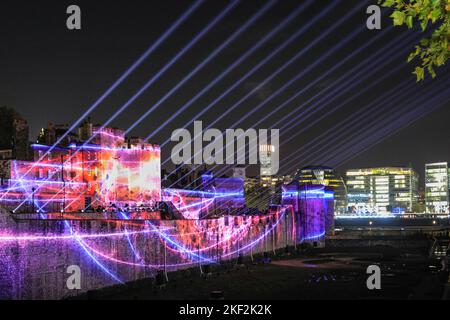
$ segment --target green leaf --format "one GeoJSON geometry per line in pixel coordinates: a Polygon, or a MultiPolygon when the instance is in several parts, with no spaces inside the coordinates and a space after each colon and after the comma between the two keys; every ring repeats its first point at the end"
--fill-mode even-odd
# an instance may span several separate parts
{"type": "Polygon", "coordinates": [[[427,27],[428,21],[424,19],[423,21],[422,19],[421,26],[422,31],[425,31],[427,27]]]}
{"type": "Polygon", "coordinates": [[[400,26],[405,25],[409,29],[413,29],[416,21],[424,33],[428,28],[428,24],[433,24],[433,31],[431,35],[421,40],[415,47],[414,51],[410,52],[407,58],[408,64],[415,59],[420,61],[413,72],[416,76],[418,82],[425,79],[425,73],[434,79],[437,75],[435,69],[445,64],[450,58],[450,0],[378,0],[378,4],[384,7],[392,7],[392,12],[391,16],[394,26],[400,26]]]}
{"type": "Polygon", "coordinates": [[[394,26],[400,26],[404,24],[406,15],[403,12],[399,11],[394,11],[391,16],[393,18],[394,26]]]}
{"type": "Polygon", "coordinates": [[[407,59],[407,61],[408,63],[412,61],[417,55],[416,52],[412,52],[414,53],[410,53],[407,59]]]}
{"type": "Polygon", "coordinates": [[[417,81],[420,81],[424,79],[424,69],[420,67],[416,67],[414,72],[413,72],[416,76],[417,77],[417,81]]]}
{"type": "Polygon", "coordinates": [[[387,0],[383,2],[382,5],[384,7],[390,7],[394,5],[395,3],[395,1],[393,0],[387,0]]]}
{"type": "Polygon", "coordinates": [[[439,9],[434,9],[431,13],[431,19],[433,23],[438,19],[440,18],[441,13],[439,9]]]}
{"type": "Polygon", "coordinates": [[[425,38],[423,39],[421,39],[419,43],[420,43],[420,45],[424,46],[428,46],[430,41],[429,39],[425,38]]]}
{"type": "Polygon", "coordinates": [[[434,8],[435,7],[439,5],[440,5],[440,0],[432,0],[432,4],[434,8]]]}
{"type": "Polygon", "coordinates": [[[409,29],[413,28],[413,17],[410,15],[409,14],[406,18],[406,25],[407,25],[409,29]]]}
{"type": "Polygon", "coordinates": [[[432,78],[434,79],[436,76],[436,74],[431,64],[428,66],[428,71],[432,78]]]}
{"type": "Polygon", "coordinates": [[[442,53],[441,54],[437,56],[436,61],[436,65],[439,66],[443,65],[445,62],[445,55],[446,54],[442,53]]]}

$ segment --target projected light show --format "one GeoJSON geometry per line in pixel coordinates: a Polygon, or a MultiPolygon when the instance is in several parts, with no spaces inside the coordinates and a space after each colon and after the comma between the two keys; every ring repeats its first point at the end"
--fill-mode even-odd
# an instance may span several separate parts
{"type": "Polygon", "coordinates": [[[209,173],[202,176],[201,190],[161,189],[159,146],[144,143],[140,140],[128,141],[113,128],[105,128],[91,132],[89,139],[97,143],[71,144],[66,148],[35,144],[31,145],[36,161],[11,161],[9,183],[0,190],[0,203],[11,212],[2,211],[4,220],[0,226],[0,254],[3,267],[10,271],[0,277],[0,294],[3,299],[56,299],[71,293],[67,290],[55,291],[43,289],[59,280],[48,278],[28,292],[29,282],[42,280],[26,278],[31,268],[49,272],[48,265],[76,265],[91,269],[82,281],[91,283],[85,290],[135,280],[158,272],[188,268],[196,265],[215,264],[244,255],[259,253],[309,241],[323,241],[325,230],[324,220],[327,205],[322,194],[312,194],[306,199],[296,199],[303,203],[308,202],[313,210],[304,209],[296,213],[292,204],[276,206],[266,213],[236,216],[245,206],[243,178],[218,178],[209,173]],[[45,233],[39,232],[44,227],[45,233]]]}
{"type": "Polygon", "coordinates": [[[90,210],[94,208],[111,206],[113,203],[119,206],[130,205],[135,206],[160,201],[161,197],[160,186],[160,152],[159,147],[145,144],[125,146],[123,136],[112,137],[103,131],[97,133],[100,137],[99,145],[84,144],[79,147],[73,144],[66,148],[55,148],[49,152],[51,146],[39,145],[31,145],[37,161],[45,153],[45,160],[33,162],[21,161],[15,161],[11,162],[10,185],[2,196],[2,200],[10,203],[17,202],[16,212],[25,206],[30,210],[30,206],[42,212],[50,211],[55,212],[61,211],[65,212],[90,210]],[[107,135],[107,139],[103,139],[103,135],[107,135]]]}
{"type": "MultiPolygon", "coordinates": [[[[180,200],[184,205],[177,208],[192,220],[162,220],[155,218],[149,220],[144,212],[135,214],[120,210],[109,216],[99,212],[97,217],[90,217],[73,213],[53,214],[40,214],[41,219],[26,223],[21,221],[21,228],[13,227],[14,221],[3,221],[0,233],[0,252],[3,270],[9,270],[8,274],[2,274],[0,283],[2,298],[26,299],[54,299],[70,293],[70,291],[39,291],[39,287],[34,287],[36,291],[26,291],[30,280],[25,276],[32,269],[48,273],[50,266],[77,264],[90,270],[83,280],[90,285],[86,289],[134,280],[150,275],[161,269],[165,271],[205,264],[213,264],[245,254],[253,255],[268,249],[273,250],[292,244],[311,240],[318,241],[324,238],[324,230],[314,229],[315,234],[309,233],[300,227],[291,206],[281,207],[268,215],[235,217],[231,216],[203,220],[193,219],[198,211],[206,211],[210,205],[210,201],[223,198],[225,194],[208,195],[207,201],[201,198],[186,205],[183,196],[180,200]],[[45,234],[38,232],[45,226],[45,234]]],[[[50,278],[41,283],[42,287],[56,285],[51,281],[60,281],[50,278]]]]}

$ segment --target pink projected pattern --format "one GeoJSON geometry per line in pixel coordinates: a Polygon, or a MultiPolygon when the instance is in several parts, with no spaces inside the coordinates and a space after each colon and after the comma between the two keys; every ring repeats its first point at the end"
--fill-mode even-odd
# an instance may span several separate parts
{"type": "MultiPolygon", "coordinates": [[[[128,141],[114,130],[107,129],[98,132],[94,142],[81,148],[74,144],[64,148],[56,148],[43,160],[38,162],[10,161],[10,182],[0,190],[0,298],[58,298],[73,294],[64,286],[65,266],[78,264],[84,271],[83,280],[86,285],[84,291],[152,276],[158,269],[167,271],[207,264],[213,264],[240,256],[272,251],[307,241],[323,241],[327,217],[330,213],[326,192],[318,189],[304,197],[299,189],[283,191],[283,204],[272,207],[268,214],[242,215],[245,209],[243,180],[232,178],[214,178],[208,175],[203,182],[203,191],[172,189],[160,190],[160,148],[138,140],[128,141]]],[[[49,149],[44,145],[33,145],[36,160],[49,149]]]]}
{"type": "MultiPolygon", "coordinates": [[[[29,212],[38,209],[43,212],[76,212],[109,207],[113,205],[117,207],[151,205],[161,200],[160,155],[160,147],[139,141],[135,143],[126,142],[122,136],[113,136],[106,128],[104,132],[98,132],[97,144],[78,146],[73,144],[66,148],[56,148],[41,162],[11,161],[11,168],[9,184],[3,191],[2,202],[6,202],[10,205],[17,204],[16,211],[29,212]]],[[[50,146],[40,145],[33,145],[35,158],[40,159],[50,146]]]]}

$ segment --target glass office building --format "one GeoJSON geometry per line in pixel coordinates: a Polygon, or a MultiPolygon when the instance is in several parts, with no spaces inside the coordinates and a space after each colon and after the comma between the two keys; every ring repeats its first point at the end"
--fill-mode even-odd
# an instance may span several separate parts
{"type": "Polygon", "coordinates": [[[449,213],[449,171],[447,162],[441,162],[439,163],[433,163],[425,165],[425,197],[426,213],[449,213]]]}
{"type": "Polygon", "coordinates": [[[348,211],[357,215],[399,214],[412,211],[418,200],[418,175],[412,168],[390,167],[376,168],[352,169],[347,171],[347,187],[348,211]]]}

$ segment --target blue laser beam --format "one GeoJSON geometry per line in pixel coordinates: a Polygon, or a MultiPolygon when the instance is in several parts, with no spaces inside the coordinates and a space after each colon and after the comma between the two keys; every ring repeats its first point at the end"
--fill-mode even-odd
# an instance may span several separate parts
{"type": "MultiPolygon", "coordinates": [[[[299,119],[303,119],[306,112],[312,109],[318,104],[320,109],[324,108],[326,105],[331,103],[330,98],[325,97],[314,105],[310,107],[306,110],[294,117],[293,116],[303,105],[314,99],[325,90],[322,90],[314,96],[297,108],[296,108],[277,122],[275,125],[282,123],[284,123],[282,129],[290,126],[291,123],[295,121],[298,124],[299,119]],[[321,100],[326,100],[327,103],[320,105],[321,100]]],[[[333,83],[340,83],[341,85],[330,93],[339,92],[342,96],[342,92],[341,88],[344,88],[348,90],[357,83],[350,78],[346,83],[342,82],[343,78],[347,77],[362,66],[366,66],[363,74],[368,75],[367,71],[368,73],[373,72],[381,68],[381,66],[374,69],[370,66],[365,65],[363,60],[358,66],[353,68],[343,76],[333,83]],[[351,84],[350,88],[347,86],[347,82],[351,84]]],[[[343,106],[351,100],[347,99],[344,103],[341,103],[338,107],[334,108],[330,111],[320,117],[316,119],[306,127],[302,127],[300,131],[297,131],[295,135],[291,135],[288,141],[283,141],[283,145],[297,136],[326,116],[332,112],[343,106]]],[[[388,57],[388,53],[384,53],[384,55],[380,56],[379,55],[374,64],[376,65],[379,60],[380,62],[385,60],[384,56],[388,57]]],[[[395,47],[401,48],[404,42],[406,43],[411,38],[416,36],[414,35],[409,37],[395,47]]],[[[256,123],[258,124],[260,123],[269,116],[265,116],[256,123]]],[[[219,173],[227,169],[225,168],[219,171],[219,173]]],[[[367,87],[364,92],[368,90],[367,87]]],[[[316,113],[319,110],[315,110],[316,113]]],[[[379,51],[382,52],[381,48],[379,51]]],[[[375,85],[373,83],[371,86],[375,85]]]]}
{"type": "MultiPolygon", "coordinates": [[[[352,157],[342,160],[335,165],[336,167],[339,166],[360,154],[380,143],[393,135],[407,126],[425,116],[431,112],[449,103],[450,99],[448,99],[443,103],[438,103],[442,101],[436,101],[436,106],[431,108],[423,108],[424,111],[418,115],[411,115],[407,120],[403,119],[406,123],[400,123],[397,121],[392,124],[388,127],[390,130],[387,134],[385,131],[384,136],[380,137],[381,133],[375,136],[374,135],[372,140],[378,140],[371,144],[367,143],[365,144],[370,144],[362,150],[356,151],[352,154],[352,157]]],[[[436,100],[438,99],[433,99],[436,100]]]]}
{"type": "MultiPolygon", "coordinates": [[[[176,21],[164,34],[141,55],[113,84],[113,85],[104,92],[88,109],[62,136],[58,138],[56,142],[41,156],[35,164],[40,162],[58,145],[64,140],[67,135],[71,132],[93,111],[118,87],[121,83],[127,79],[129,75],[143,63],[161,44],[163,42],[182,24],[189,18],[192,14],[205,0],[198,0],[181,16],[176,21]]],[[[22,177],[24,177],[35,168],[33,164],[22,177]]],[[[9,193],[5,193],[0,199],[1,200],[9,193]]]]}
{"type": "MultiPolygon", "coordinates": [[[[328,6],[320,15],[316,16],[304,26],[292,35],[285,41],[261,61],[223,93],[201,111],[202,112],[197,113],[193,119],[200,117],[214,106],[218,104],[222,99],[236,88],[268,62],[270,61],[279,53],[292,43],[300,36],[304,34],[307,30],[324,16],[332,10],[340,1],[337,1],[328,6]]],[[[166,159],[161,165],[165,165],[170,159],[166,159]]],[[[186,126],[193,121],[191,119],[183,126],[186,126]]],[[[162,147],[166,145],[170,141],[166,141],[162,146],[162,147]]]]}
{"type": "MultiPolygon", "coordinates": [[[[282,104],[281,103],[281,107],[286,106],[290,102],[291,102],[301,94],[307,89],[327,76],[331,72],[335,70],[342,65],[351,59],[355,55],[359,53],[369,45],[372,43],[366,43],[364,46],[355,51],[350,55],[332,68],[325,74],[321,76],[317,79],[308,85],[307,88],[301,90],[292,97],[282,104]]],[[[285,123],[281,129],[289,127],[291,123],[298,120],[303,118],[306,111],[312,110],[315,105],[310,107],[299,115],[293,117],[293,115],[307,103],[312,100],[320,94],[326,90],[324,89],[308,100],[307,102],[296,108],[287,115],[277,122],[275,125],[282,123],[285,123]]],[[[358,66],[353,68],[348,72],[337,80],[333,83],[340,83],[342,88],[350,89],[346,85],[346,83],[342,83],[340,82],[347,76],[363,66],[366,66],[367,71],[373,71],[371,66],[368,67],[363,60],[358,66]]],[[[277,107],[271,112],[267,115],[261,118],[256,123],[251,126],[255,127],[263,121],[269,118],[270,115],[276,112],[279,112],[281,108],[277,107]]],[[[271,95],[270,97],[251,110],[244,118],[248,117],[249,115],[256,111],[264,104],[268,102],[272,97],[271,95]]],[[[344,42],[344,43],[350,40],[359,30],[355,30],[344,42]]],[[[377,61],[381,61],[385,58],[383,57],[378,57],[377,61]]],[[[241,119],[232,125],[232,126],[236,126],[241,120],[241,119]]],[[[221,171],[220,169],[218,174],[228,169],[224,168],[221,171]]],[[[332,102],[324,96],[324,100],[326,99],[328,103],[332,102]]],[[[338,91],[339,87],[332,92],[337,91],[342,94],[342,91],[338,91]]],[[[396,46],[400,47],[404,44],[402,42],[396,46]]],[[[355,86],[355,81],[348,81],[355,86]]],[[[290,136],[289,140],[293,140],[294,136],[290,136]]],[[[329,53],[324,57],[327,57],[331,54],[329,53]]],[[[279,89],[285,89],[285,86],[284,86],[279,89]]],[[[275,94],[279,94],[279,91],[276,91],[275,94]]],[[[240,148],[237,152],[243,151],[240,148]]],[[[385,51],[385,49],[380,50],[378,51],[385,51]]],[[[323,108],[324,104],[320,107],[323,108]]],[[[377,39],[373,39],[374,42],[377,39]]],[[[392,43],[396,43],[393,40],[392,43]]],[[[372,63],[375,65],[377,63],[372,63]]],[[[295,136],[299,134],[298,132],[295,136]]],[[[191,184],[195,182],[194,180],[191,184]]],[[[252,146],[253,148],[256,146],[252,146]]]]}
{"type": "MultiPolygon", "coordinates": [[[[336,23],[331,27],[326,31],[328,32],[323,33],[307,46],[300,51],[292,57],[289,60],[252,90],[239,100],[232,106],[229,108],[211,123],[208,128],[212,126],[219,121],[225,116],[231,112],[236,108],[244,101],[256,92],[263,86],[274,78],[282,72],[306,52],[316,45],[318,42],[331,33],[335,28],[343,23],[347,19],[357,11],[360,6],[358,6],[352,10],[343,17],[336,23]]],[[[325,9],[321,14],[315,17],[308,25],[311,25],[329,12],[325,9]]],[[[171,187],[184,178],[182,177],[172,184],[171,187]]],[[[330,10],[333,9],[333,6],[330,6],[326,9],[330,10]]],[[[194,170],[190,170],[185,176],[191,173],[194,170]]],[[[208,108],[202,111],[201,113],[206,112],[208,108]]],[[[216,103],[217,102],[213,102],[210,106],[216,103]]],[[[197,152],[193,157],[199,154],[197,152]]],[[[162,163],[164,165],[168,160],[162,163]]],[[[195,140],[198,136],[194,137],[194,141],[195,140]]],[[[307,29],[310,26],[306,26],[307,29]]],[[[172,170],[171,174],[174,172],[172,170]]],[[[337,4],[336,2],[333,4],[337,4]]]]}
{"type": "MultiPolygon", "coordinates": [[[[386,74],[382,77],[385,78],[390,74],[391,74],[395,71],[401,68],[402,67],[404,66],[401,65],[399,66],[398,66],[394,69],[388,72],[388,74],[386,74]]],[[[361,92],[361,94],[354,95],[354,96],[358,96],[362,94],[363,93],[365,92],[361,92]]],[[[355,98],[351,98],[352,101],[355,98]]],[[[369,88],[374,85],[372,84],[369,88]]],[[[344,102],[347,103],[348,103],[348,101],[344,102]]],[[[288,143],[288,141],[285,142],[288,143]]],[[[379,80],[378,82],[380,82],[379,80]]],[[[289,138],[288,140],[290,140],[289,138]]]]}
{"type": "Polygon", "coordinates": [[[86,247],[83,241],[78,237],[76,237],[76,235],[68,221],[66,221],[68,220],[64,221],[69,230],[72,235],[75,235],[75,239],[86,254],[101,270],[118,282],[122,284],[125,283],[113,273],[96,258],[86,247]]]}
{"type": "MultiPolygon", "coordinates": [[[[294,138],[308,129],[328,115],[332,112],[336,111],[347,103],[349,99],[347,99],[346,103],[342,103],[337,106],[330,111],[317,118],[310,123],[306,126],[301,128],[300,132],[288,138],[288,141],[284,142],[286,143],[290,141],[294,138]]],[[[349,79],[344,82],[342,78],[335,82],[342,84],[330,93],[332,94],[337,93],[344,93],[340,88],[344,88],[348,91],[352,88],[357,84],[353,78],[349,79]]],[[[297,120],[305,116],[305,112],[310,110],[315,106],[319,105],[321,109],[332,102],[325,96],[322,100],[317,101],[314,105],[309,108],[295,117],[293,119],[297,120]],[[326,104],[321,104],[323,100],[326,104]]],[[[278,121],[277,123],[285,123],[284,127],[288,127],[293,121],[284,122],[289,118],[292,118],[294,112],[298,112],[296,108],[293,111],[278,121]]],[[[391,61],[393,59],[388,52],[383,55],[376,55],[379,57],[372,63],[375,65],[379,64],[379,62],[386,61],[386,57],[387,58],[391,57],[391,61]]],[[[374,69],[371,65],[366,65],[366,67],[359,73],[363,74],[368,75],[368,72],[372,72],[382,68],[380,67],[374,69]]],[[[401,42],[396,46],[392,47],[395,49],[397,48],[400,50],[403,46],[403,42],[407,42],[409,39],[408,37],[405,41],[401,42]]],[[[307,103],[315,98],[317,96],[314,96],[305,103],[307,103]]],[[[351,70],[359,69],[360,65],[351,70]]],[[[294,156],[294,154],[292,154],[287,157],[290,158],[294,156]]],[[[354,71],[350,71],[352,72],[346,74],[345,77],[346,77],[354,71]]],[[[384,50],[379,50],[380,53],[384,50]]],[[[364,91],[367,91],[367,87],[364,91]]],[[[320,110],[315,110],[316,112],[320,110]]]]}
{"type": "MultiPolygon", "coordinates": [[[[155,104],[150,108],[124,132],[127,134],[133,130],[137,126],[155,110],[168,99],[181,87],[187,82],[202,69],[213,59],[220,53],[232,42],[236,39],[273,6],[277,1],[277,0],[270,1],[264,6],[249,20],[215,50],[195,68],[179,82],[155,104]]],[[[144,139],[148,141],[148,138],[144,139]]]]}
{"type": "Polygon", "coordinates": [[[435,106],[440,105],[441,99],[449,94],[445,92],[446,85],[445,84],[424,94],[417,93],[405,101],[405,107],[399,110],[389,117],[387,118],[394,120],[390,124],[386,126],[386,121],[381,124],[377,123],[372,130],[360,130],[360,133],[366,133],[364,134],[357,134],[361,141],[358,145],[353,141],[345,145],[349,146],[343,151],[339,151],[343,149],[338,149],[334,152],[330,153],[327,161],[334,160],[335,155],[339,152],[345,156],[349,154],[354,157],[355,153],[348,153],[349,149],[357,149],[360,145],[377,139],[380,134],[383,136],[383,132],[388,131],[390,127],[396,129],[396,132],[405,126],[406,119],[412,119],[412,121],[416,121],[414,115],[422,110],[432,111],[438,107],[435,106]],[[415,103],[420,105],[402,116],[401,115],[405,109],[409,108],[409,105],[415,103]],[[443,92],[439,96],[439,92],[443,92]]]}
{"type": "MultiPolygon", "coordinates": [[[[148,141],[162,129],[165,127],[189,107],[214,86],[218,83],[227,75],[239,65],[249,57],[264,44],[269,40],[276,34],[290,23],[301,13],[315,1],[311,0],[304,3],[295,10],[274,29],[270,31],[267,35],[262,38],[245,53],[241,56],[223,72],[205,87],[185,104],[180,108],[170,117],[162,124],[155,130],[146,137],[145,140],[148,141]]],[[[163,148],[168,142],[167,140],[161,147],[163,148]]]]}
{"type": "MultiPolygon", "coordinates": [[[[155,81],[177,61],[183,55],[199,41],[203,36],[226,16],[241,0],[236,0],[231,3],[217,16],[198,34],[194,38],[167,64],[155,75],[148,81],[146,85],[139,90],[134,96],[111,117],[106,121],[98,131],[102,130],[122,112],[141,94],[155,81]]],[[[77,149],[67,160],[66,163],[71,159],[84,147],[93,140],[96,135],[92,135],[88,140],[84,142],[82,146],[77,149]]],[[[29,199],[27,198],[20,204],[14,209],[17,210],[29,199]]]]}
{"type": "MultiPolygon", "coordinates": [[[[425,91],[427,87],[422,87],[422,90],[418,90],[417,88],[413,88],[417,91],[411,95],[407,95],[407,99],[402,99],[405,105],[400,109],[395,110],[393,114],[388,114],[383,121],[377,121],[371,126],[362,128],[354,132],[350,137],[357,136],[362,137],[367,136],[367,137],[371,136],[375,132],[381,130],[386,127],[385,124],[390,119],[400,119],[402,114],[407,111],[410,106],[419,101],[426,101],[428,100],[441,90],[439,87],[438,90],[432,90],[423,96],[422,91],[425,91]]],[[[326,160],[332,159],[339,151],[340,145],[349,145],[345,142],[336,145],[331,149],[335,152],[328,152],[329,156],[326,160]]],[[[392,106],[397,105],[394,100],[389,106],[392,108],[392,106]]],[[[351,141],[351,145],[355,145],[354,141],[351,141]]]]}
{"type": "MultiPolygon", "coordinates": [[[[352,131],[348,127],[354,128],[354,125],[363,124],[364,120],[371,121],[367,116],[373,106],[382,106],[377,113],[381,112],[390,105],[386,102],[399,99],[402,97],[397,94],[397,92],[405,92],[404,90],[410,83],[406,81],[401,84],[394,87],[384,94],[369,104],[361,108],[356,112],[351,114],[350,117],[337,123],[319,135],[309,141],[298,149],[291,153],[285,158],[281,167],[280,168],[288,167],[299,158],[303,158],[306,154],[310,157],[316,154],[322,150],[328,145],[333,143],[341,138],[347,131],[352,131]],[[314,147],[314,151],[310,152],[310,148],[314,147]]],[[[375,115],[371,112],[371,118],[375,115]]],[[[412,91],[416,89],[412,88],[409,90],[412,91]]]]}

